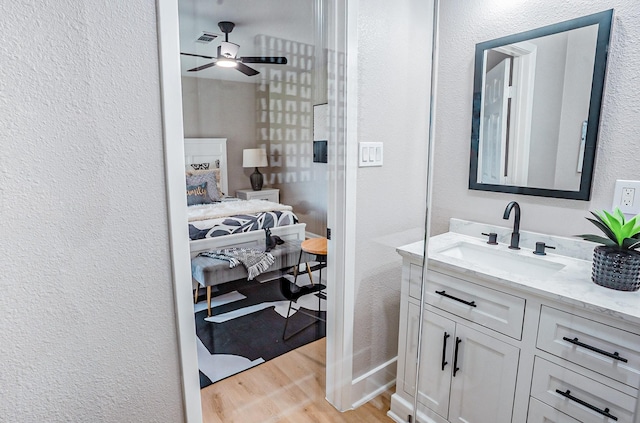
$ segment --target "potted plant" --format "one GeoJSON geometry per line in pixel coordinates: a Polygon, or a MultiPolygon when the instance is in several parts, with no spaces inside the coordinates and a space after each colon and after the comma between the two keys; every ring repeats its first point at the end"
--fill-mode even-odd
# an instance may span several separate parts
{"type": "Polygon", "coordinates": [[[601,244],[594,249],[592,276],[593,282],[604,287],[625,291],[637,291],[640,287],[640,252],[635,250],[640,247],[640,215],[627,220],[622,212],[617,207],[612,214],[604,210],[591,213],[596,219],[587,218],[604,233],[606,237],[590,234],[577,235],[583,239],[601,244]]]}

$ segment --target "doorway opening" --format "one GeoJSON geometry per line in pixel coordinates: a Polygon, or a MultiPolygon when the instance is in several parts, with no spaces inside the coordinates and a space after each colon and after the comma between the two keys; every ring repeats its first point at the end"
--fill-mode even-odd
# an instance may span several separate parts
{"type": "MultiPolygon", "coordinates": [[[[326,245],[318,255],[303,247],[305,238],[325,240],[327,215],[327,164],[313,162],[314,130],[320,121],[314,117],[315,104],[326,103],[326,50],[317,40],[316,33],[323,33],[322,19],[316,19],[313,1],[271,0],[259,3],[230,2],[213,5],[209,2],[179,1],[182,97],[185,139],[205,140],[214,137],[226,140],[226,156],[219,158],[226,172],[218,172],[228,190],[219,194],[223,204],[196,206],[207,210],[207,220],[190,221],[191,249],[194,277],[203,274],[193,288],[207,291],[195,308],[196,329],[201,388],[323,337],[325,332],[327,294],[317,286],[326,286],[326,245]],[[250,248],[252,253],[263,252],[264,267],[247,277],[226,269],[225,255],[237,255],[231,248],[250,248]],[[204,247],[194,247],[198,237],[231,237],[239,233],[244,237],[235,241],[213,242],[204,247]],[[284,334],[283,328],[296,326],[306,327],[294,336],[284,334]],[[292,12],[285,23],[280,20],[283,8],[292,12]],[[279,242],[267,248],[265,240],[267,235],[279,242]],[[258,231],[255,244],[246,239],[252,231],[258,231]],[[309,293],[291,298],[290,292],[298,292],[305,288],[309,293]],[[228,68],[226,60],[234,60],[235,67],[228,68]],[[216,256],[202,256],[211,251],[217,251],[216,256]],[[202,43],[202,34],[210,36],[202,43]]],[[[215,166],[215,157],[200,150],[193,156],[186,154],[187,163],[200,169],[204,160],[215,166]]]]}
{"type": "MultiPolygon", "coordinates": [[[[310,44],[269,34],[264,28],[245,41],[230,36],[240,32],[243,8],[239,8],[228,17],[213,16],[210,2],[195,0],[159,0],[159,20],[161,31],[161,61],[163,72],[163,104],[165,120],[167,180],[172,238],[172,252],[176,284],[175,289],[188,421],[201,421],[199,384],[194,383],[198,371],[196,346],[198,339],[193,331],[194,293],[191,289],[190,241],[183,227],[186,207],[184,190],[185,164],[184,137],[210,137],[227,138],[228,192],[238,198],[244,191],[250,195],[256,190],[249,190],[253,168],[244,169],[244,150],[262,149],[268,154],[268,170],[261,166],[264,188],[259,191],[276,190],[280,203],[290,203],[299,220],[307,225],[302,238],[326,237],[326,231],[332,224],[342,228],[344,216],[335,210],[345,210],[346,189],[340,188],[347,176],[340,170],[345,161],[336,159],[345,151],[338,143],[345,143],[345,97],[343,80],[346,76],[344,47],[344,34],[328,34],[344,22],[344,4],[338,1],[313,1],[303,7],[313,11],[313,22],[305,30],[313,29],[310,44]],[[258,81],[249,83],[233,79],[250,77],[246,73],[216,65],[200,68],[214,59],[217,63],[224,54],[223,45],[214,53],[188,52],[202,57],[190,56],[202,62],[188,69],[180,69],[178,55],[184,51],[182,32],[186,2],[196,11],[189,17],[196,19],[207,17],[213,22],[235,22],[234,29],[224,40],[239,45],[236,58],[275,57],[292,57],[292,67],[279,63],[249,63],[257,71],[258,81]],[[327,163],[313,162],[313,105],[327,103],[329,108],[327,163]],[[183,73],[196,68],[193,72],[232,71],[217,78],[186,78],[183,73]],[[197,112],[190,115],[182,106],[193,87],[190,107],[195,105],[197,112]],[[239,119],[248,109],[254,121],[239,119]],[[221,134],[211,130],[215,124],[228,133],[221,134]],[[249,53],[250,46],[267,50],[263,52],[249,53]],[[253,101],[243,101],[243,96],[253,97],[253,101]]],[[[325,301],[328,309],[326,398],[342,411],[350,407],[348,390],[351,377],[350,356],[344,360],[346,340],[350,339],[352,312],[345,318],[345,306],[351,304],[336,274],[344,272],[344,233],[328,241],[326,268],[321,275],[327,286],[325,301]]],[[[259,20],[246,19],[244,26],[274,24],[267,19],[267,11],[263,10],[259,20]]],[[[286,18],[303,15],[293,12],[298,2],[293,2],[286,18]]],[[[204,38],[216,38],[212,30],[204,38]]],[[[255,2],[243,9],[254,9],[255,2]]],[[[272,9],[284,10],[282,4],[272,9]]]]}
{"type": "Polygon", "coordinates": [[[533,102],[537,46],[531,43],[521,42],[491,49],[484,55],[483,94],[484,103],[481,112],[478,178],[478,182],[505,185],[527,186],[529,171],[529,153],[531,141],[533,102]]]}

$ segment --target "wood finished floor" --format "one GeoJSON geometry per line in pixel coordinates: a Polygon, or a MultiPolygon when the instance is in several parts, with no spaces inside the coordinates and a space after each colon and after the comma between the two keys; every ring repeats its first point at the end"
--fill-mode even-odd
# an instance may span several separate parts
{"type": "Polygon", "coordinates": [[[294,423],[320,423],[393,422],[385,415],[389,409],[391,390],[355,410],[340,413],[324,399],[326,338],[323,338],[234,376],[213,384],[201,390],[204,423],[243,423],[250,422],[273,423],[287,422],[294,423]]]}

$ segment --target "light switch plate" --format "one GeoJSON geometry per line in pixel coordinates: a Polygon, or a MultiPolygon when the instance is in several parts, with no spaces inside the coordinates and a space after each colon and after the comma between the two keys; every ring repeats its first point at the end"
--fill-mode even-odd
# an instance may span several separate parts
{"type": "Polygon", "coordinates": [[[612,209],[618,208],[626,215],[630,215],[634,216],[640,213],[640,181],[622,180],[617,180],[615,185],[612,209]]]}
{"type": "Polygon", "coordinates": [[[383,166],[383,142],[359,142],[359,167],[383,166]]]}

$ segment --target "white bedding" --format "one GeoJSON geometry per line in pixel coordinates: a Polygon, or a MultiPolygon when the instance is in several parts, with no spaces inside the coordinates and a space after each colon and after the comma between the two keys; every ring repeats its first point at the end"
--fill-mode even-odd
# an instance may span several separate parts
{"type": "Polygon", "coordinates": [[[190,222],[213,219],[228,217],[239,215],[246,215],[272,211],[293,211],[291,206],[263,200],[255,199],[253,200],[243,200],[225,201],[217,203],[209,204],[196,205],[188,207],[188,221],[190,222]]]}

